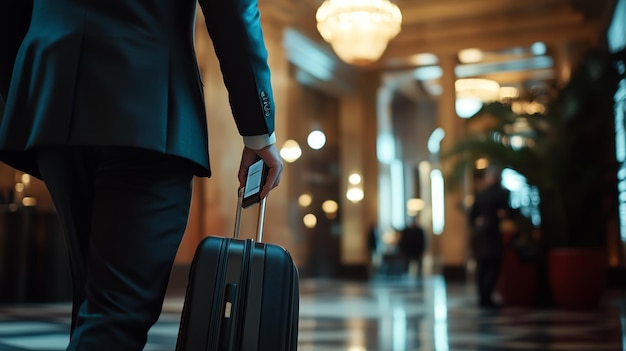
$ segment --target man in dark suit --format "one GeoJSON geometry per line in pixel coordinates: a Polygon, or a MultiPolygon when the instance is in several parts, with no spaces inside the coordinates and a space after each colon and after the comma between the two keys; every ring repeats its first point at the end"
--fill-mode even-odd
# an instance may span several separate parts
{"type": "Polygon", "coordinates": [[[503,240],[500,225],[503,219],[511,216],[512,210],[509,203],[510,192],[501,186],[501,170],[494,165],[485,170],[482,181],[481,188],[477,191],[474,203],[469,212],[469,218],[471,234],[470,241],[476,262],[476,281],[479,307],[489,308],[498,307],[492,298],[493,293],[499,277],[503,253],[503,240]]]}
{"type": "MultiPolygon", "coordinates": [[[[193,0],[160,1],[156,0],[33,0],[32,8],[24,9],[25,0],[0,0],[0,22],[4,28],[17,28],[2,33],[1,69],[0,94],[6,103],[0,123],[0,160],[42,179],[48,187],[66,233],[73,283],[73,314],[69,350],[143,350],[149,329],[159,316],[171,268],[188,219],[193,175],[210,177],[207,126],[202,86],[194,50],[194,28],[197,2],[193,0]]],[[[200,1],[207,27],[219,61],[235,121],[244,143],[238,179],[242,187],[248,166],[261,157],[269,168],[262,198],[279,183],[283,165],[275,145],[274,124],[274,105],[267,57],[256,0],[200,1]]]]}
{"type": "Polygon", "coordinates": [[[425,247],[425,233],[422,227],[420,227],[415,218],[413,221],[400,232],[400,238],[398,244],[399,249],[407,263],[407,267],[411,272],[411,265],[413,264],[417,265],[416,275],[418,278],[422,276],[422,264],[425,247]]]}

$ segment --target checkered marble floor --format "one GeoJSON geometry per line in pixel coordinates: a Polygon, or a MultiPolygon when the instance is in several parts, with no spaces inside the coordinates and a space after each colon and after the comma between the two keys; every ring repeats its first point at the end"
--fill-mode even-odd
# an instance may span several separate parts
{"type": "MultiPolygon", "coordinates": [[[[458,283],[446,283],[440,276],[430,276],[421,281],[404,279],[355,282],[328,280],[302,280],[301,293],[299,351],[466,351],[551,350],[583,351],[626,350],[626,295],[620,291],[611,291],[600,308],[590,311],[570,311],[551,309],[504,308],[488,311],[476,308],[473,287],[458,283]]],[[[67,343],[70,311],[67,303],[25,305],[0,305],[0,351],[62,351],[67,343]]],[[[169,351],[174,350],[183,298],[171,293],[166,300],[161,318],[151,330],[145,351],[169,351]]]]}

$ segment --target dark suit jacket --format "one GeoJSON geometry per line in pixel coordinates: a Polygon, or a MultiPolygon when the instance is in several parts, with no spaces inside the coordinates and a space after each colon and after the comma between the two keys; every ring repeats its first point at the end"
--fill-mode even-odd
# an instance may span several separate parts
{"type": "Polygon", "coordinates": [[[503,240],[500,225],[502,219],[501,215],[507,217],[511,217],[511,209],[509,203],[510,192],[506,189],[501,187],[499,182],[476,194],[474,203],[469,213],[469,218],[471,230],[471,240],[472,248],[477,259],[485,259],[498,258],[503,255],[503,240]]]}
{"type": "MultiPolygon", "coordinates": [[[[194,47],[194,30],[197,1],[193,0],[34,0],[32,11],[2,11],[0,21],[19,27],[30,21],[30,27],[22,42],[19,30],[3,34],[3,43],[21,41],[10,81],[0,76],[0,87],[9,86],[4,115],[0,124],[0,159],[37,177],[38,172],[30,154],[23,151],[49,145],[128,146],[149,149],[186,158],[196,163],[198,175],[209,176],[208,141],[202,82],[198,71],[194,47]]],[[[274,105],[266,54],[256,0],[200,0],[207,27],[219,59],[233,114],[241,135],[271,134],[274,130],[274,105]]],[[[11,61],[11,50],[2,50],[0,64],[11,61]]],[[[20,0],[0,0],[5,8],[20,0]]]]}
{"type": "Polygon", "coordinates": [[[400,238],[398,244],[400,250],[406,257],[411,259],[418,258],[422,256],[425,248],[425,235],[424,230],[420,227],[413,224],[403,229],[400,233],[400,238]]]}

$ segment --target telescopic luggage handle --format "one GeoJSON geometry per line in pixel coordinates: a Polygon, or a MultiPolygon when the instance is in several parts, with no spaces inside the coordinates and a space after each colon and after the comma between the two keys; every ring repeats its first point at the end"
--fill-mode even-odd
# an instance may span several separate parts
{"type": "MultiPolygon", "coordinates": [[[[235,222],[234,234],[234,238],[238,239],[240,234],[241,217],[243,208],[243,203],[244,193],[245,189],[243,187],[238,189],[238,195],[237,208],[235,222]]],[[[258,242],[262,242],[263,229],[264,223],[266,202],[267,196],[259,201],[259,205],[257,223],[257,232],[256,239],[258,242]]]]}

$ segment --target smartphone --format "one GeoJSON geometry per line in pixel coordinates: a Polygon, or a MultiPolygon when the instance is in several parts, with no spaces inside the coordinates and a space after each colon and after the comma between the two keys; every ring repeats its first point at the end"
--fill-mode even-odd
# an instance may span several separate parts
{"type": "Polygon", "coordinates": [[[242,206],[244,209],[260,201],[260,193],[265,183],[268,168],[262,159],[249,166],[245,185],[242,206]]]}

